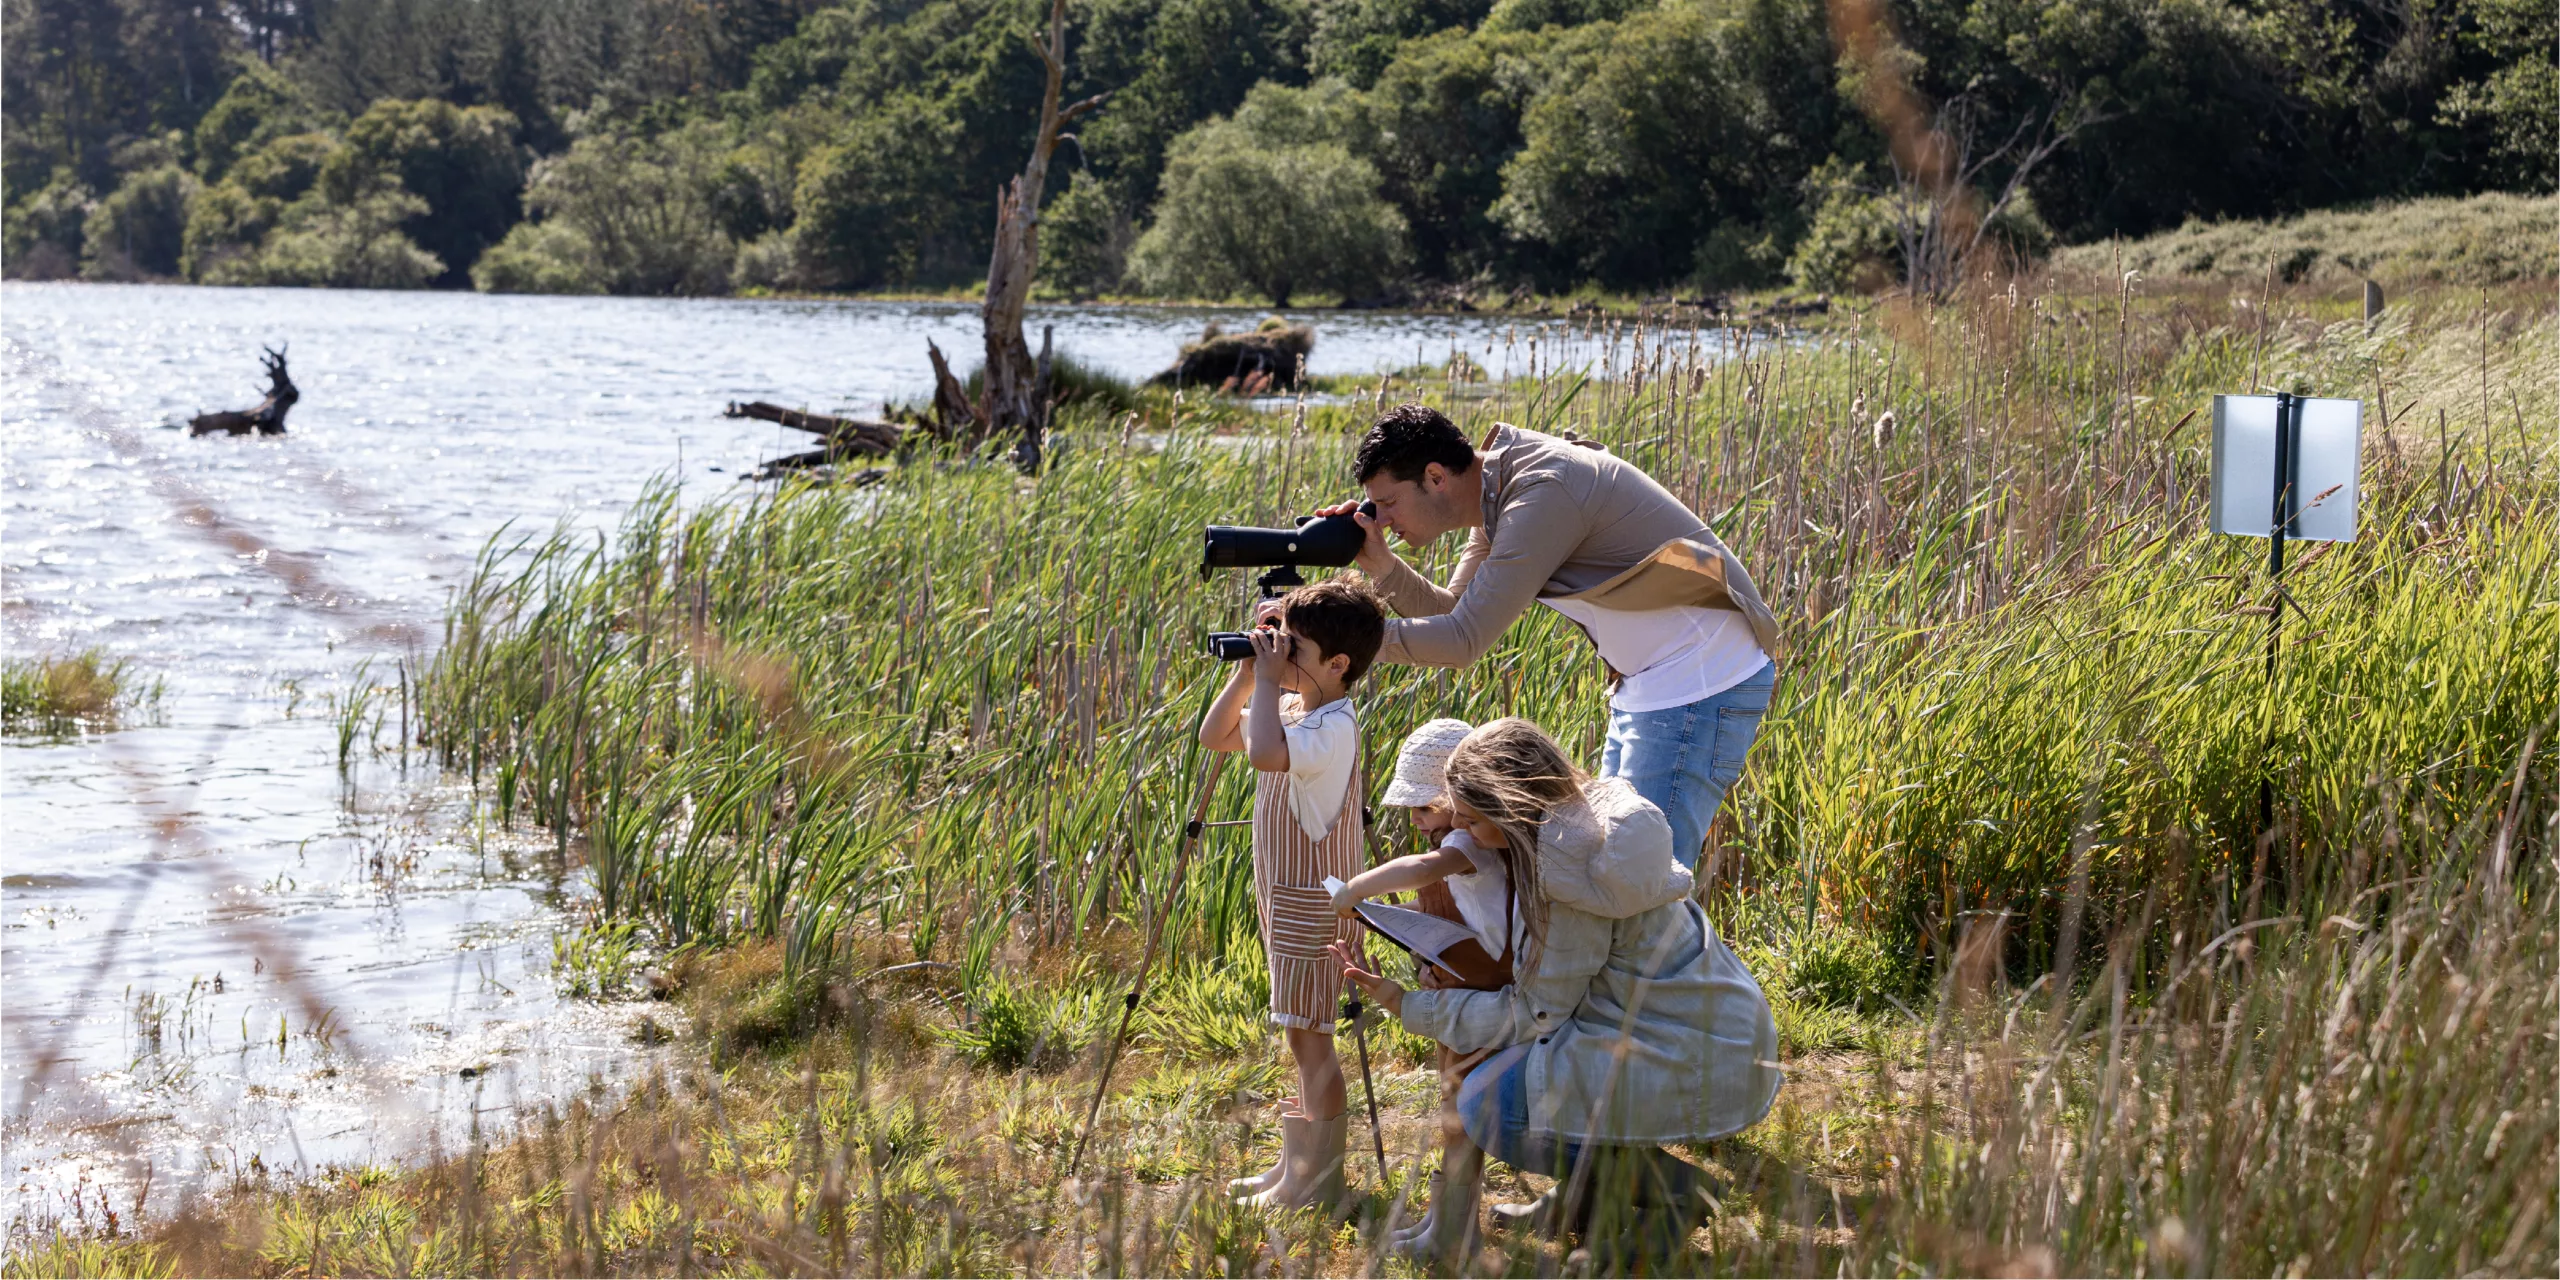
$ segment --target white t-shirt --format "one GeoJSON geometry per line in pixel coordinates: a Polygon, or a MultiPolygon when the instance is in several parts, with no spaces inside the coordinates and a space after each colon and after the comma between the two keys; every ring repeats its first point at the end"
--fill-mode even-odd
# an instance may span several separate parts
{"type": "MultiPolygon", "coordinates": [[[[1503,954],[1507,903],[1508,871],[1500,854],[1483,848],[1464,829],[1456,829],[1444,836],[1439,847],[1461,851],[1475,868],[1473,874],[1453,875],[1443,881],[1464,922],[1477,936],[1489,955],[1498,960],[1503,954]]],[[[1516,923],[1517,911],[1508,913],[1516,923]]]]}
{"type": "Polygon", "coordinates": [[[1307,712],[1298,694],[1283,694],[1280,707],[1284,740],[1290,757],[1288,776],[1290,810],[1309,840],[1324,839],[1344,809],[1344,799],[1358,754],[1358,735],[1355,704],[1346,696],[1307,712]]]}
{"type": "Polygon", "coordinates": [[[1642,713],[1683,706],[1725,691],[1751,676],[1769,661],[1741,612],[1688,605],[1637,611],[1608,609],[1580,600],[1547,597],[1540,602],[1586,627],[1608,665],[1624,677],[1611,699],[1613,709],[1642,713]]]}

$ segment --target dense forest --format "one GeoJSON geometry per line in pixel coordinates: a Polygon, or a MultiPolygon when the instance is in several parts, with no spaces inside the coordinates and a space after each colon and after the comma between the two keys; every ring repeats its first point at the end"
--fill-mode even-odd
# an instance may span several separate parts
{"type": "MultiPolygon", "coordinates": [[[[1043,217],[1044,291],[1332,302],[1598,287],[1631,292],[1850,287],[1910,276],[1959,207],[1975,240],[2021,251],[2226,218],[2420,195],[2553,190],[2560,137],[2551,0],[1070,0],[1068,94],[1109,96],[1062,149],[1043,217]]],[[[1036,122],[1043,67],[1028,42],[1047,10],[1033,0],[5,0],[5,269],[11,277],[652,294],[949,288],[985,274],[997,187],[1020,167],[1036,122]]]]}

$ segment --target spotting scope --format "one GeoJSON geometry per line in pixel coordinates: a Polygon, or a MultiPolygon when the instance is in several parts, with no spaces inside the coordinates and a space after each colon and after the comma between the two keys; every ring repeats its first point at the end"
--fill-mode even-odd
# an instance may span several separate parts
{"type": "MultiPolygon", "coordinates": [[[[1264,598],[1271,598],[1304,583],[1297,566],[1339,567],[1353,563],[1367,536],[1350,514],[1323,517],[1303,516],[1293,528],[1207,525],[1204,534],[1203,580],[1222,568],[1268,568],[1256,581],[1264,598]]],[[[1212,633],[1207,646],[1210,655],[1223,661],[1237,661],[1251,656],[1252,645],[1244,633],[1212,633]]],[[[1358,514],[1376,518],[1375,502],[1361,503],[1358,514]]]]}

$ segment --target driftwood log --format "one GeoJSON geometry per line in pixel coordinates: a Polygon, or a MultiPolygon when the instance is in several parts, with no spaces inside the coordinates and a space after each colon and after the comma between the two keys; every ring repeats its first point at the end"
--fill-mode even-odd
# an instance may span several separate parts
{"type": "Polygon", "coordinates": [[[758,480],[774,479],[786,474],[832,465],[849,459],[886,456],[901,453],[916,433],[912,429],[886,422],[835,416],[790,409],[766,402],[729,403],[723,417],[769,421],[793,429],[811,432],[826,441],[820,448],[767,460],[748,478],[758,480]]]}
{"type": "Polygon", "coordinates": [[[252,434],[265,435],[284,434],[286,415],[299,398],[298,389],[289,377],[285,351],[264,348],[262,362],[269,380],[269,389],[264,399],[254,409],[198,414],[190,420],[190,436],[224,433],[235,436],[252,434]]]}
{"type": "Polygon", "coordinates": [[[1315,344],[1313,327],[1289,323],[1274,316],[1249,333],[1225,334],[1212,325],[1199,341],[1183,345],[1176,363],[1150,380],[1155,386],[1205,386],[1246,393],[1295,389],[1315,344]]]}

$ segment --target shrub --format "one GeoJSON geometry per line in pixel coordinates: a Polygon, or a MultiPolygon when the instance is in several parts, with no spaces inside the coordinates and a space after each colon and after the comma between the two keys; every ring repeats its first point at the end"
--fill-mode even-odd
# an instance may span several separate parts
{"type": "Polygon", "coordinates": [[[495,107],[459,108],[437,99],[378,101],[347,127],[344,146],[330,155],[321,178],[335,204],[350,205],[381,181],[392,180],[423,203],[402,228],[445,265],[439,283],[462,284],[471,263],[517,221],[525,170],[514,142],[516,118],[495,107]]]}
{"type": "Polygon", "coordinates": [[[1835,157],[1826,160],[1806,181],[1806,196],[1816,209],[1812,224],[1797,244],[1785,267],[1789,279],[1800,289],[1825,292],[1877,288],[1897,275],[1898,241],[1891,202],[1866,186],[1864,166],[1853,166],[1835,157]]]}
{"type": "Polygon", "coordinates": [[[1902,995],[1909,987],[1908,976],[1872,933],[1832,927],[1801,937],[1786,951],[1786,990],[1798,1002],[1816,1008],[1876,1013],[1886,1006],[1887,998],[1902,995]]]}
{"type": "MultiPolygon", "coordinates": [[[[793,239],[785,231],[771,231],[739,244],[731,270],[731,282],[740,290],[791,288],[800,279],[793,239]]],[[[543,290],[563,293],[567,290],[543,290]]]]}
{"type": "Polygon", "coordinates": [[[482,290],[668,295],[714,294],[726,291],[736,246],[714,225],[709,197],[718,148],[709,126],[694,126],[649,139],[609,131],[580,138],[567,152],[536,163],[526,200],[543,222],[515,227],[502,243],[505,259],[472,277],[482,290]]]}
{"type": "Polygon", "coordinates": [[[425,202],[395,186],[383,183],[357,196],[351,204],[331,203],[316,191],[285,209],[281,224],[257,253],[214,263],[206,269],[206,282],[219,284],[394,289],[422,287],[445,273],[442,261],[419,246],[400,229],[404,223],[420,216],[425,202]]]}
{"type": "Polygon", "coordinates": [[[1075,994],[1045,995],[1028,986],[983,972],[970,984],[965,1000],[966,1024],[940,1033],[945,1042],[972,1065],[1006,1071],[1028,1068],[1046,1070],[1065,1065],[1093,1034],[1098,1006],[1094,1000],[1075,994]]]}
{"type": "Polygon", "coordinates": [[[1040,270],[1042,281],[1072,299],[1083,300],[1117,289],[1126,273],[1128,252],[1133,236],[1128,215],[1106,185],[1084,170],[1077,171],[1067,189],[1050,202],[1041,219],[1040,270]]]}
{"type": "Polygon", "coordinates": [[[1131,266],[1146,287],[1160,293],[1220,298],[1249,290],[1285,307],[1303,290],[1353,295],[1375,290],[1400,271],[1407,257],[1404,219],[1380,197],[1378,171],[1327,135],[1332,129],[1310,93],[1259,85],[1235,117],[1209,122],[1177,138],[1171,150],[1156,222],[1137,243],[1131,266]]]}
{"type": "Polygon", "coordinates": [[[91,280],[128,280],[175,277],[180,271],[188,204],[195,192],[196,180],[174,165],[162,165],[129,174],[116,190],[89,211],[83,226],[81,276],[91,280]]]}
{"type": "Polygon", "coordinates": [[[484,292],[556,294],[600,294],[606,292],[590,246],[584,236],[566,221],[522,222],[482,255],[470,271],[475,288],[484,292]]]}
{"type": "Polygon", "coordinates": [[[0,230],[0,253],[12,278],[36,280],[67,278],[75,274],[79,267],[85,224],[94,203],[94,195],[66,170],[55,174],[47,184],[8,209],[0,230]]]}

